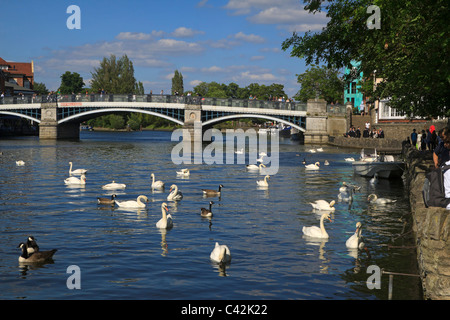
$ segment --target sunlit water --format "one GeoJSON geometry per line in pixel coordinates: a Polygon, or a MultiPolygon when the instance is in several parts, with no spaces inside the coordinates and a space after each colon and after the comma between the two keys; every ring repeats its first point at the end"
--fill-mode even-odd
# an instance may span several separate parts
{"type": "MultiPolygon", "coordinates": [[[[416,260],[413,249],[392,248],[388,245],[402,246],[406,240],[400,236],[410,209],[402,181],[381,180],[374,188],[365,177],[354,176],[351,164],[343,160],[349,156],[357,157],[360,151],[324,146],[324,152],[311,154],[306,151],[311,148],[285,139],[280,139],[280,167],[278,173],[270,178],[268,190],[257,189],[256,183],[263,175],[246,171],[244,164],[209,165],[205,164],[175,165],[171,160],[171,150],[178,142],[171,141],[169,132],[102,133],[98,132],[81,132],[80,141],[41,141],[36,137],[1,139],[0,144],[0,257],[0,299],[317,299],[387,299],[387,276],[383,276],[381,289],[367,289],[367,266],[376,265],[389,271],[411,273],[416,260]],[[331,223],[324,223],[330,238],[324,241],[308,239],[302,235],[302,226],[319,225],[319,217],[309,203],[318,199],[337,200],[338,189],[344,180],[361,186],[352,204],[337,202],[331,223]],[[117,191],[117,200],[131,200],[142,194],[148,196],[150,201],[146,209],[133,211],[97,205],[96,197],[113,193],[100,187],[113,180],[128,185],[124,191],[117,191]],[[34,234],[42,250],[58,249],[53,262],[42,266],[22,266],[17,262],[21,251],[16,247],[29,236],[34,234]],[[161,231],[154,226],[161,217],[161,203],[166,201],[170,185],[176,183],[185,196],[179,203],[167,202],[175,224],[171,230],[161,231]],[[357,221],[362,222],[365,242],[370,254],[349,252],[345,246],[346,239],[352,235],[357,221]],[[69,160],[75,167],[88,169],[86,186],[82,188],[66,187],[63,180],[69,176],[69,160]],[[223,268],[211,262],[209,256],[216,242],[228,245],[232,255],[232,262],[223,268]],[[66,282],[70,275],[66,270],[73,264],[81,269],[81,289],[68,289],[66,282]],[[368,204],[366,200],[370,192],[398,200],[393,206],[376,207],[368,204]],[[152,172],[167,184],[164,193],[153,193],[150,188],[152,172]],[[216,189],[220,183],[224,185],[221,198],[203,198],[201,188],[216,189]],[[318,172],[306,172],[302,163],[304,158],[309,162],[320,161],[322,165],[318,172]],[[201,218],[200,207],[207,207],[210,200],[214,201],[212,219],[201,218]],[[175,172],[185,166],[191,170],[190,178],[178,178],[175,172]],[[15,160],[25,160],[25,166],[16,166],[15,160]],[[323,166],[324,159],[330,162],[330,166],[323,166]]],[[[407,277],[395,277],[394,299],[421,299],[418,280],[407,277]]]]}

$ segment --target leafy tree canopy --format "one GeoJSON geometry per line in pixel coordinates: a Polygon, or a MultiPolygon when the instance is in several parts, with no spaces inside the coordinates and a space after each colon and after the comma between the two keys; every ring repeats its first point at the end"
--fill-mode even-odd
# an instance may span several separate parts
{"type": "Polygon", "coordinates": [[[71,73],[70,71],[66,71],[62,76],[61,74],[61,84],[59,88],[59,90],[61,94],[65,94],[80,93],[84,85],[83,79],[79,74],[75,72],[71,73]]]}
{"type": "Polygon", "coordinates": [[[410,0],[406,1],[384,0],[305,0],[305,9],[312,13],[326,11],[329,18],[327,26],[317,33],[307,32],[303,35],[294,32],[292,36],[284,41],[282,45],[283,50],[291,49],[291,56],[304,59],[308,65],[324,62],[329,68],[340,69],[344,67],[351,67],[351,60],[360,62],[356,74],[362,71],[366,82],[363,88],[365,96],[372,96],[371,100],[389,98],[391,106],[413,116],[433,117],[438,116],[450,116],[450,74],[449,61],[450,57],[448,12],[449,0],[410,0]],[[373,82],[375,77],[382,80],[373,92],[373,82]],[[376,13],[371,5],[376,5],[379,9],[379,19],[377,20],[376,13]],[[373,28],[378,20],[379,28],[373,28]]]}
{"type": "Polygon", "coordinates": [[[242,99],[247,99],[250,97],[262,100],[269,100],[278,97],[283,97],[288,98],[284,91],[284,85],[278,84],[272,84],[269,86],[253,83],[246,87],[242,88],[235,83],[225,84],[220,84],[214,81],[209,83],[203,82],[193,88],[194,94],[203,96],[204,97],[227,98],[242,99]]]}

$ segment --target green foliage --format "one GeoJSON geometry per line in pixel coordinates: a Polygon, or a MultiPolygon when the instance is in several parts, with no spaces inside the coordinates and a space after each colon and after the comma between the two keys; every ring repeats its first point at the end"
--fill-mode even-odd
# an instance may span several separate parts
{"type": "Polygon", "coordinates": [[[448,21],[449,1],[445,0],[424,1],[420,0],[397,1],[391,0],[355,0],[351,1],[341,0],[328,1],[318,0],[306,0],[306,9],[312,12],[326,11],[329,18],[326,28],[317,33],[307,32],[303,35],[295,33],[282,43],[283,50],[291,49],[291,56],[304,59],[308,65],[324,62],[330,68],[338,69],[351,66],[351,60],[361,62],[356,73],[362,72],[367,82],[363,87],[365,96],[372,96],[371,100],[389,98],[391,106],[408,114],[427,117],[450,116],[450,71],[449,26],[448,21]],[[369,29],[366,22],[373,13],[366,9],[373,4],[380,8],[381,20],[380,29],[369,29]],[[370,82],[375,78],[383,79],[374,92],[370,82]]]}
{"type": "Polygon", "coordinates": [[[172,85],[171,94],[174,95],[177,93],[180,95],[183,95],[184,91],[183,78],[182,73],[177,70],[175,70],[174,75],[172,79],[172,85]]]}
{"type": "Polygon", "coordinates": [[[60,93],[63,94],[70,94],[74,93],[76,94],[81,92],[81,90],[85,84],[84,85],[83,79],[79,74],[75,72],[71,73],[70,71],[66,71],[62,76],[61,74],[61,84],[59,88],[60,93]]]}
{"type": "Polygon", "coordinates": [[[39,95],[45,95],[49,93],[49,92],[44,83],[34,82],[33,86],[33,90],[39,95]]]}
{"type": "Polygon", "coordinates": [[[193,88],[194,95],[199,95],[205,97],[225,98],[242,99],[247,99],[251,96],[260,100],[268,100],[275,97],[287,97],[284,91],[284,86],[280,84],[272,84],[269,86],[253,83],[248,86],[244,88],[240,88],[236,83],[230,83],[229,85],[216,83],[215,81],[209,83],[203,82],[193,88]]]}

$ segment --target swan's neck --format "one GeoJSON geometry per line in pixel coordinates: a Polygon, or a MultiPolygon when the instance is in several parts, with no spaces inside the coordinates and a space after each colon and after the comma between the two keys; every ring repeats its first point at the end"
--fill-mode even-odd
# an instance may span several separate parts
{"type": "Polygon", "coordinates": [[[137,202],[142,203],[140,204],[144,204],[143,200],[144,198],[142,195],[137,198],[137,202]]]}
{"type": "Polygon", "coordinates": [[[324,220],[325,216],[322,216],[320,220],[320,227],[322,235],[327,235],[327,233],[324,226],[324,220]]]}
{"type": "Polygon", "coordinates": [[[152,176],[152,184],[156,183],[155,182],[155,177],[152,173],[151,178],[152,176]]]}
{"type": "Polygon", "coordinates": [[[165,221],[167,221],[167,216],[166,211],[164,207],[162,207],[161,211],[162,209],[162,219],[165,221]]]}
{"type": "Polygon", "coordinates": [[[176,194],[178,193],[178,187],[175,185],[173,193],[176,194]]]}
{"type": "Polygon", "coordinates": [[[266,176],[265,176],[264,181],[267,185],[268,182],[267,181],[268,177],[266,176]]]}

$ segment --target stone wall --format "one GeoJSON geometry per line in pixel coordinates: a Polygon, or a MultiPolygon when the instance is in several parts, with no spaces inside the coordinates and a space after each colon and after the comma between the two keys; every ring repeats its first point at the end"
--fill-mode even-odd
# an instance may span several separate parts
{"type": "Polygon", "coordinates": [[[422,276],[422,285],[425,299],[438,300],[450,300],[450,211],[443,208],[425,207],[422,194],[422,189],[426,172],[433,167],[432,156],[431,152],[421,152],[412,148],[408,148],[404,153],[407,164],[405,179],[409,192],[413,223],[413,230],[415,235],[418,266],[422,276]]]}

